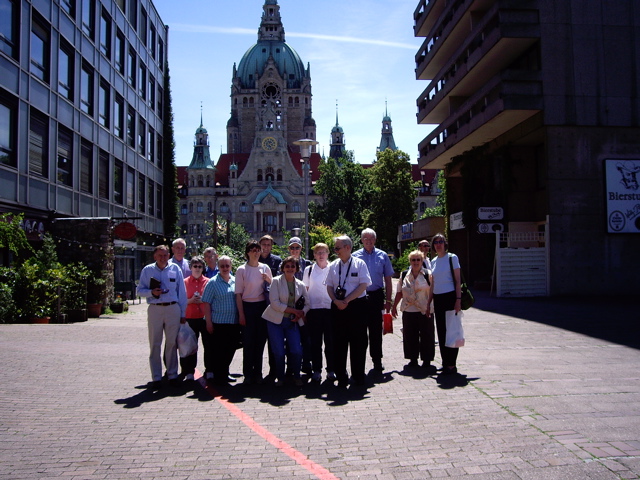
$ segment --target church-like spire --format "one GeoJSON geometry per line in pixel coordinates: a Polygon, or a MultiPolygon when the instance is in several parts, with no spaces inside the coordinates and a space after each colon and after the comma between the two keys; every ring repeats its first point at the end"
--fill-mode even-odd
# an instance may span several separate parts
{"type": "Polygon", "coordinates": [[[285,33],[280,14],[280,8],[276,0],[265,0],[261,22],[258,34],[258,41],[285,41],[285,33]]]}
{"type": "Polygon", "coordinates": [[[195,133],[194,148],[193,157],[188,169],[216,169],[211,159],[209,145],[208,133],[206,129],[203,125],[203,119],[202,104],[201,106],[201,118],[200,125],[195,133]]]}
{"type": "Polygon", "coordinates": [[[385,99],[385,114],[382,121],[382,125],[381,140],[380,145],[378,150],[383,151],[388,148],[394,151],[398,149],[397,148],[393,136],[393,130],[391,124],[391,119],[388,114],[387,106],[387,102],[385,99]]]}
{"type": "Polygon", "coordinates": [[[336,159],[343,157],[345,152],[344,131],[339,125],[338,118],[338,100],[336,100],[336,125],[332,128],[331,132],[330,157],[336,159]]]}

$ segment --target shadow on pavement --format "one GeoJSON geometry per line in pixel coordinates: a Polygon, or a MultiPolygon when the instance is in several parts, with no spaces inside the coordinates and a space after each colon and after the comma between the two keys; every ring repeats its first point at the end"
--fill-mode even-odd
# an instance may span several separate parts
{"type": "Polygon", "coordinates": [[[194,389],[195,385],[191,382],[183,382],[180,386],[174,387],[165,383],[162,388],[155,390],[150,389],[147,385],[141,385],[134,387],[137,389],[142,391],[129,397],[114,400],[114,404],[121,405],[127,409],[140,407],[143,403],[154,402],[169,397],[182,396],[194,389]]]}
{"type": "MultiPolygon", "coordinates": [[[[489,291],[473,291],[476,301],[473,308],[549,325],[640,350],[640,302],[637,298],[596,296],[586,297],[542,297],[520,298],[499,298],[490,296],[489,291]]],[[[471,309],[469,315],[473,314],[471,309]]]]}

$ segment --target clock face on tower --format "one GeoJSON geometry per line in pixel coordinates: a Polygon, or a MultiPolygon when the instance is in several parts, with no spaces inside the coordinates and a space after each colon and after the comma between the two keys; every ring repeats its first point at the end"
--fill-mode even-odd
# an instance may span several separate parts
{"type": "Polygon", "coordinates": [[[262,148],[267,151],[272,151],[276,149],[277,145],[277,141],[275,138],[271,137],[265,137],[262,142],[262,148]]]}

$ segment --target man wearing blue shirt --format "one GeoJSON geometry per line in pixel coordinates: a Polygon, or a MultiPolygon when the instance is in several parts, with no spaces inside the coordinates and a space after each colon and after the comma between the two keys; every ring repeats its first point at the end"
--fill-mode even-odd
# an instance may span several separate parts
{"type": "Polygon", "coordinates": [[[169,247],[165,245],[160,245],[155,247],[153,255],[155,262],[144,267],[141,273],[136,295],[146,298],[148,306],[147,315],[150,349],[149,359],[152,378],[149,387],[153,390],[161,389],[162,373],[162,357],[167,368],[167,376],[171,385],[175,386],[179,385],[177,339],[180,324],[185,322],[187,298],[182,269],[174,263],[169,263],[169,247]],[[165,338],[164,354],[161,358],[161,350],[163,333],[165,338]]]}
{"type": "Polygon", "coordinates": [[[367,288],[368,303],[366,305],[366,312],[369,341],[369,349],[375,370],[381,372],[385,369],[382,364],[383,353],[382,348],[382,327],[383,321],[382,310],[389,314],[392,304],[391,300],[392,290],[391,278],[394,272],[388,254],[382,250],[375,248],[376,233],[373,229],[367,228],[361,232],[361,241],[364,247],[354,252],[353,256],[361,259],[366,263],[371,279],[371,283],[367,288]]]}

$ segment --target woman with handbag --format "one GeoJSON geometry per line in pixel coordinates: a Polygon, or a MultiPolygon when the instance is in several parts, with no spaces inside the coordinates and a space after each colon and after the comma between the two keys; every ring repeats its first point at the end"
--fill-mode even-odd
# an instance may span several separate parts
{"type": "Polygon", "coordinates": [[[274,278],[271,285],[269,297],[270,302],[263,314],[263,318],[267,321],[267,329],[270,347],[274,356],[276,369],[276,386],[283,386],[285,382],[285,355],[288,369],[296,386],[302,386],[303,382],[300,376],[302,361],[302,347],[300,335],[300,327],[303,323],[306,313],[310,307],[305,300],[306,290],[305,284],[294,276],[300,269],[299,262],[291,255],[282,261],[281,269],[284,273],[274,278]]]}
{"type": "Polygon", "coordinates": [[[402,272],[392,310],[393,315],[397,317],[397,307],[400,302],[400,309],[403,313],[402,318],[403,349],[405,359],[409,360],[407,367],[414,368],[418,366],[418,356],[422,359],[424,368],[430,368],[430,364],[435,355],[434,323],[428,301],[430,286],[430,278],[431,270],[424,267],[425,256],[420,250],[415,250],[409,253],[410,270],[402,272]]]}
{"type": "Polygon", "coordinates": [[[432,268],[431,281],[431,286],[428,303],[433,300],[436,325],[442,362],[442,374],[457,374],[456,364],[459,348],[450,348],[445,345],[446,333],[446,312],[454,310],[458,314],[461,310],[461,285],[460,264],[457,255],[448,253],[448,246],[445,235],[438,232],[432,239],[431,243],[437,255],[431,261],[432,268]]]}

